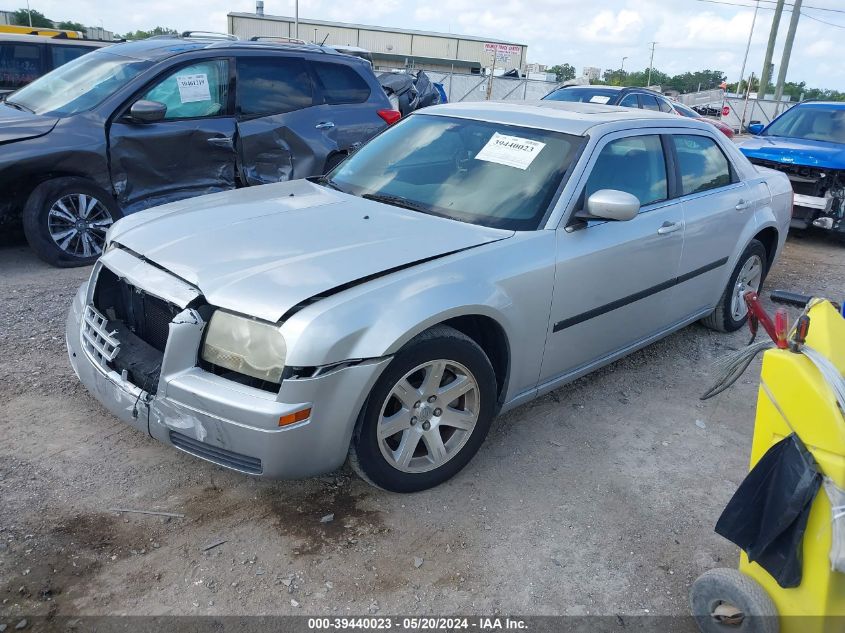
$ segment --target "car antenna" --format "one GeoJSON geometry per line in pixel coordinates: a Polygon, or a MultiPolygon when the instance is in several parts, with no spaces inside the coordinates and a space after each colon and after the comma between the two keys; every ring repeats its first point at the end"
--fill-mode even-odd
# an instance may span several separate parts
{"type": "Polygon", "coordinates": [[[321,43],[320,46],[323,46],[328,38],[329,34],[330,33],[327,33],[321,43]]]}

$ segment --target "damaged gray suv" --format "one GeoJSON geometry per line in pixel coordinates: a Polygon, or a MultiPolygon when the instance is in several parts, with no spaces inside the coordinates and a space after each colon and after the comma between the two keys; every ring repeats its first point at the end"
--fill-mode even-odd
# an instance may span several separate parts
{"type": "Polygon", "coordinates": [[[398,119],[367,61],[320,46],[192,37],[163,37],[116,45],[79,57],[12,94],[0,106],[0,189],[0,221],[22,221],[27,240],[40,258],[58,267],[91,264],[102,252],[108,227],[123,215],[162,203],[245,186],[291,180],[325,173],[361,144],[398,119]]]}

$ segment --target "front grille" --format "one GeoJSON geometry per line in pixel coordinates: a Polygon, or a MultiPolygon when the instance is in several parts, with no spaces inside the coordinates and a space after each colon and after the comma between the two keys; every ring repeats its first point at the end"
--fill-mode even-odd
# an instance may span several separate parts
{"type": "Polygon", "coordinates": [[[261,459],[244,455],[208,444],[174,431],[170,431],[169,435],[171,443],[178,448],[184,451],[217,464],[251,474],[262,474],[262,469],[261,459]]]}
{"type": "Polygon", "coordinates": [[[87,306],[85,310],[82,334],[84,347],[89,353],[101,366],[105,366],[113,360],[119,350],[119,342],[114,337],[115,331],[108,332],[108,320],[93,307],[87,306]]]}
{"type": "Polygon", "coordinates": [[[160,352],[164,352],[168,338],[170,321],[181,311],[177,306],[149,294],[118,277],[107,268],[103,268],[99,274],[94,292],[94,306],[111,321],[120,321],[134,334],[143,341],[160,352]]]}

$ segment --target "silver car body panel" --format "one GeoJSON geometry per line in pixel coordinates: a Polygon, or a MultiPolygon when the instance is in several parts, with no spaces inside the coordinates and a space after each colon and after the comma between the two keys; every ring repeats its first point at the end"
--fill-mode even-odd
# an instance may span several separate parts
{"type": "Polygon", "coordinates": [[[670,115],[597,105],[544,102],[538,104],[453,104],[433,107],[413,116],[448,115],[549,129],[587,137],[585,147],[539,230],[517,232],[491,229],[382,205],[303,181],[249,188],[167,205],[121,219],[109,233],[111,247],[77,297],[68,319],[68,345],[74,367],[84,383],[115,415],[163,441],[225,466],[270,477],[304,476],[333,469],[343,461],[360,410],[370,389],[393,356],[409,339],[434,325],[463,316],[480,317],[497,326],[507,339],[509,360],[500,409],[507,410],[647,344],[709,313],[718,301],[744,248],[760,231],[775,230],[774,256],[783,245],[790,221],[791,187],[783,173],[757,171],[719,131],[701,122],[670,115]],[[240,384],[202,369],[197,360],[206,323],[190,306],[172,320],[156,395],[143,394],[82,346],[85,308],[91,305],[91,288],[102,265],[149,292],[184,308],[195,291],[209,304],[282,325],[288,367],[327,368],[307,378],[286,378],[276,394],[240,384]],[[575,231],[567,225],[599,149],[614,138],[640,134],[671,134],[680,132],[712,138],[729,158],[738,180],[731,185],[647,206],[629,222],[597,222],[575,231]],[[309,420],[287,427],[278,427],[279,416],[311,407],[309,420]],[[262,471],[255,473],[243,456],[260,460],[262,471]]]}

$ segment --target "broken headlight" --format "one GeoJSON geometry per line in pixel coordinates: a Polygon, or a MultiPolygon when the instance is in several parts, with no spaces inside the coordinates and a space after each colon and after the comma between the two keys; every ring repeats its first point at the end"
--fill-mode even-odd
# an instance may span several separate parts
{"type": "Polygon", "coordinates": [[[262,322],[221,310],[216,310],[210,320],[202,351],[202,358],[206,361],[220,367],[258,379],[280,384],[285,361],[286,345],[278,325],[262,322]]]}

